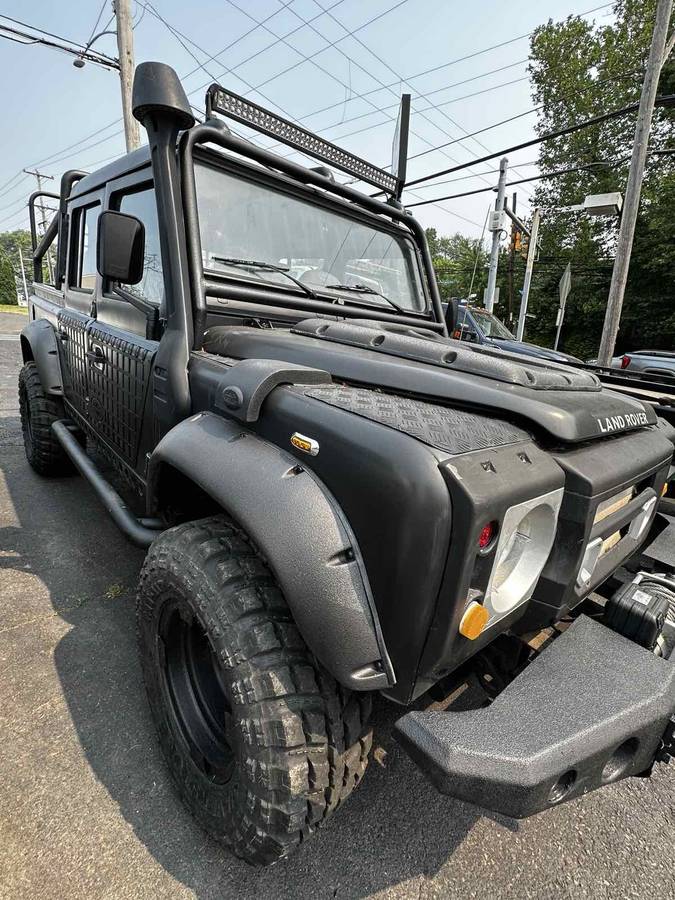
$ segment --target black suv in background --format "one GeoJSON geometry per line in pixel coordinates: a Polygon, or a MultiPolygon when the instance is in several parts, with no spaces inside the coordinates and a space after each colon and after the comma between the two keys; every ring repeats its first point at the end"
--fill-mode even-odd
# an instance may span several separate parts
{"type": "Polygon", "coordinates": [[[455,327],[452,335],[455,339],[485,346],[492,346],[507,351],[554,362],[582,365],[582,360],[564,352],[517,340],[505,325],[493,314],[482,308],[469,305],[466,300],[455,300],[451,301],[456,307],[456,315],[455,327]]]}

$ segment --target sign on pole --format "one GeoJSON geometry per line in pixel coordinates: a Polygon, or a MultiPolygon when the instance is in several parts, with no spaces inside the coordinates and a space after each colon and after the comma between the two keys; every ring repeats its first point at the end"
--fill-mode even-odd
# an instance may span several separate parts
{"type": "Polygon", "coordinates": [[[559,294],[559,303],[556,320],[556,335],[553,349],[557,349],[564,317],[566,302],[571,290],[571,263],[568,263],[565,269],[558,286],[559,294]]]}

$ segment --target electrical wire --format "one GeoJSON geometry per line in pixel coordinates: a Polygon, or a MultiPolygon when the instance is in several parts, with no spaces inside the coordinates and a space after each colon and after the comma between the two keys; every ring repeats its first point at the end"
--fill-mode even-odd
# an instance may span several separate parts
{"type": "MultiPolygon", "coordinates": [[[[475,162],[485,162],[505,154],[510,153],[559,137],[569,134],[637,110],[639,103],[634,103],[620,109],[596,116],[582,122],[573,124],[557,131],[548,132],[529,140],[485,156],[475,162]]],[[[413,186],[433,179],[471,166],[471,163],[464,163],[454,167],[426,175],[408,182],[408,186],[413,186]]]]}
{"type": "MultiPolygon", "coordinates": [[[[310,57],[308,57],[290,44],[284,39],[281,40],[297,53],[302,56],[315,67],[344,88],[349,86],[334,74],[310,57]]],[[[384,87],[384,82],[383,82],[370,72],[363,66],[341,50],[337,49],[339,53],[355,65],[371,78],[384,87]]],[[[246,15],[254,21],[258,21],[253,16],[235,2],[235,0],[225,0],[228,4],[246,15]]],[[[431,142],[411,128],[410,133],[426,144],[431,144],[431,142]]],[[[323,40],[327,40],[318,29],[310,26],[323,40]]],[[[442,151],[444,155],[453,162],[457,162],[457,160],[442,151]]],[[[304,22],[305,21],[297,12],[292,11],[295,16],[304,22]]],[[[367,101],[374,109],[378,109],[376,104],[369,100],[367,101]]],[[[386,89],[398,99],[397,95],[391,88],[386,89]]],[[[435,123],[427,117],[423,116],[428,121],[436,127],[435,123]]],[[[346,27],[339,23],[343,30],[347,31],[346,27]]],[[[395,121],[394,117],[390,116],[390,121],[395,121]]],[[[319,3],[315,0],[321,9],[322,8],[319,3]]]]}
{"type": "MultiPolygon", "coordinates": [[[[355,37],[356,41],[382,65],[386,67],[393,75],[400,77],[400,73],[393,69],[389,63],[373,50],[363,41],[359,38],[355,37]]],[[[436,105],[435,111],[440,112],[443,118],[466,135],[469,133],[458,122],[441,109],[442,105],[436,105]]],[[[422,116],[429,123],[443,133],[447,133],[422,110],[417,109],[417,114],[422,116]]],[[[328,13],[331,20],[344,29],[345,27],[332,13],[328,13]]],[[[455,141],[461,143],[464,149],[468,150],[464,143],[467,138],[459,138],[455,141]]],[[[484,149],[489,149],[473,136],[473,140],[484,149]]],[[[424,93],[418,92],[420,97],[428,102],[428,96],[424,93]]],[[[321,9],[321,4],[319,0],[314,1],[318,4],[321,9]]],[[[518,174],[517,169],[513,170],[518,174]]]]}
{"type": "MultiPolygon", "coordinates": [[[[610,164],[597,161],[585,164],[541,174],[523,179],[507,182],[504,187],[510,187],[533,181],[548,179],[575,172],[587,170],[593,166],[601,166],[605,167],[610,164]]],[[[425,200],[406,205],[409,208],[426,205],[434,202],[445,201],[478,194],[486,192],[491,190],[496,191],[495,187],[481,188],[446,196],[425,200]]]]}

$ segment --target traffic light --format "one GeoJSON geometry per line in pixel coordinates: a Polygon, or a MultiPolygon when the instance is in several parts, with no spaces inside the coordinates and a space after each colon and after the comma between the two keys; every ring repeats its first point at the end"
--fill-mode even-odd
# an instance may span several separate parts
{"type": "Polygon", "coordinates": [[[523,259],[527,259],[528,254],[529,250],[529,235],[523,233],[521,237],[521,241],[520,252],[523,259]]]}

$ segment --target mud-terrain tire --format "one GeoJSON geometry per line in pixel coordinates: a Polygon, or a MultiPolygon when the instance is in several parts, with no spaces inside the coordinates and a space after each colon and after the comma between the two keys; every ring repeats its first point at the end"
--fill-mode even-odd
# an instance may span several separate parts
{"type": "Polygon", "coordinates": [[[45,476],[56,476],[73,474],[75,469],[51,430],[52,422],[65,418],[63,403],[57,398],[49,397],[43,390],[36,363],[29,360],[20,370],[18,386],[20,413],[25,453],[29,463],[38,474],[45,476]]]}
{"type": "Polygon", "coordinates": [[[223,515],[172,527],[157,538],[149,550],[140,577],[137,605],[137,627],[141,660],[149,701],[163,752],[182,799],[206,832],[251,864],[268,865],[290,854],[346,799],[365,773],[372,737],[368,724],[371,696],[346,691],[317,663],[299,634],[275,578],[246,537],[223,515]]]}

